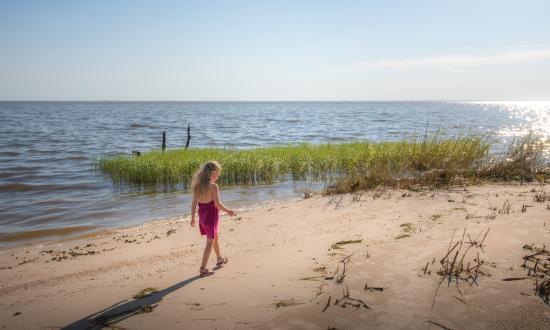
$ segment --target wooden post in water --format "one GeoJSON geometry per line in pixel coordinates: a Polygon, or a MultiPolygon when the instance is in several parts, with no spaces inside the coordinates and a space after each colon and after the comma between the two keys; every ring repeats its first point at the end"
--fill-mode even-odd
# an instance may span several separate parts
{"type": "Polygon", "coordinates": [[[166,131],[163,131],[162,146],[162,151],[164,152],[166,148],[166,131]]]}
{"type": "Polygon", "coordinates": [[[189,145],[191,137],[190,132],[190,126],[188,123],[187,134],[187,139],[185,147],[185,149],[187,149],[189,145]]]}

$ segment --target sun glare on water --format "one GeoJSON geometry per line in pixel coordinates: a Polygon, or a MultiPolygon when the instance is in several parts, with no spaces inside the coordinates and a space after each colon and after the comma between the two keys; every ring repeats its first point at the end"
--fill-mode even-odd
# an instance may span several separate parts
{"type": "Polygon", "coordinates": [[[507,112],[511,121],[517,120],[517,124],[512,124],[502,128],[496,133],[501,136],[511,137],[524,136],[532,132],[535,134],[540,136],[543,142],[550,141],[550,101],[486,101],[482,102],[470,102],[475,104],[499,107],[501,111],[507,112]]]}

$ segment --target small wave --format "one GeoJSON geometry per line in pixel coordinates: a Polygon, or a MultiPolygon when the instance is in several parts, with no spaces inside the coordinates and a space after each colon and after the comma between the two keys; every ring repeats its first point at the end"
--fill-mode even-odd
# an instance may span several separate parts
{"type": "Polygon", "coordinates": [[[86,160],[90,159],[89,157],[85,156],[69,156],[71,157],[67,157],[66,159],[71,160],[86,160]]]}
{"type": "Polygon", "coordinates": [[[0,185],[0,192],[18,192],[41,191],[45,190],[50,191],[75,190],[92,190],[97,189],[97,185],[87,184],[73,184],[69,185],[49,184],[35,185],[37,184],[13,183],[9,183],[11,184],[0,185]]]}
{"type": "Polygon", "coordinates": [[[28,191],[33,189],[33,185],[24,184],[18,183],[10,183],[12,184],[0,185],[0,192],[9,192],[24,191],[28,191]]]}
{"type": "Polygon", "coordinates": [[[96,229],[96,227],[90,226],[76,226],[74,227],[66,227],[62,228],[46,229],[25,231],[21,231],[9,233],[0,233],[0,242],[12,242],[28,240],[51,237],[58,237],[70,235],[77,233],[80,233],[96,229]]]}
{"type": "Polygon", "coordinates": [[[72,204],[79,203],[79,201],[77,200],[64,199],[60,200],[54,200],[50,199],[48,200],[39,200],[32,203],[33,206],[52,206],[57,205],[72,204]]]}
{"type": "Polygon", "coordinates": [[[4,152],[0,152],[0,156],[5,156],[12,157],[17,156],[21,153],[17,152],[12,152],[6,151],[4,152]]]}
{"type": "Polygon", "coordinates": [[[0,178],[7,178],[18,175],[18,173],[16,172],[11,172],[4,171],[0,172],[0,178]]]}
{"type": "Polygon", "coordinates": [[[134,128],[156,128],[156,126],[149,124],[133,123],[129,125],[131,126],[129,127],[134,128]]]}

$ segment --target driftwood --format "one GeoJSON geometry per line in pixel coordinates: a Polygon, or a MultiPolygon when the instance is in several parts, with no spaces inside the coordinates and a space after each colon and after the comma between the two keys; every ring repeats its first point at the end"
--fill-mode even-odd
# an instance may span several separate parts
{"type": "Polygon", "coordinates": [[[187,139],[185,147],[186,150],[189,146],[190,140],[191,139],[190,130],[190,126],[188,123],[187,134],[187,139]]]}

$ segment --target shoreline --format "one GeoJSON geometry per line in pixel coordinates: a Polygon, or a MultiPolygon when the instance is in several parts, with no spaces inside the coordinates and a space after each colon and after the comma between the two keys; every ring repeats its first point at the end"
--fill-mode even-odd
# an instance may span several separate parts
{"type": "Polygon", "coordinates": [[[454,187],[443,190],[412,191],[383,189],[361,193],[309,198],[240,212],[236,218],[221,216],[220,243],[223,254],[229,256],[229,264],[205,279],[196,277],[205,239],[182,218],[157,221],[79,240],[57,241],[39,246],[17,247],[0,251],[0,313],[3,327],[21,329],[34,328],[37,324],[49,327],[81,326],[97,322],[135,329],[144,329],[159,325],[163,328],[226,328],[285,329],[289,327],[319,329],[328,327],[346,328],[437,328],[434,323],[453,328],[489,328],[501,326],[543,328],[550,319],[550,307],[533,294],[533,280],[521,266],[524,256],[532,253],[523,246],[550,246],[550,201],[535,202],[536,194],[550,196],[550,187],[537,184],[485,184],[478,186],[454,187]],[[431,306],[438,280],[439,260],[448,248],[452,232],[458,237],[464,228],[472,239],[490,228],[479,257],[483,262],[482,271],[473,286],[459,280],[461,294],[454,285],[440,287],[433,310],[431,306]],[[131,296],[148,287],[157,288],[158,292],[146,298],[134,300],[131,296]],[[118,321],[111,314],[116,312],[129,317],[118,321]],[[351,255],[343,275],[341,261],[351,255]],[[345,297],[362,301],[369,309],[345,297]],[[104,318],[86,318],[96,313],[104,318]],[[504,278],[524,278],[506,282],[504,278]],[[495,307],[495,299],[502,303],[495,307]]]}
{"type": "MultiPolygon", "coordinates": [[[[57,242],[65,242],[76,241],[117,232],[145,225],[149,223],[164,222],[170,222],[176,219],[180,219],[188,218],[191,214],[184,213],[183,215],[170,217],[146,220],[145,222],[136,224],[107,227],[93,226],[80,226],[62,227],[47,229],[41,229],[4,233],[0,234],[0,252],[12,249],[30,247],[40,245],[54,244],[57,242]]],[[[303,199],[298,196],[275,199],[269,199],[250,202],[246,201],[242,206],[233,206],[234,202],[228,203],[240,212],[246,212],[283,203],[291,203],[303,199]]]]}

